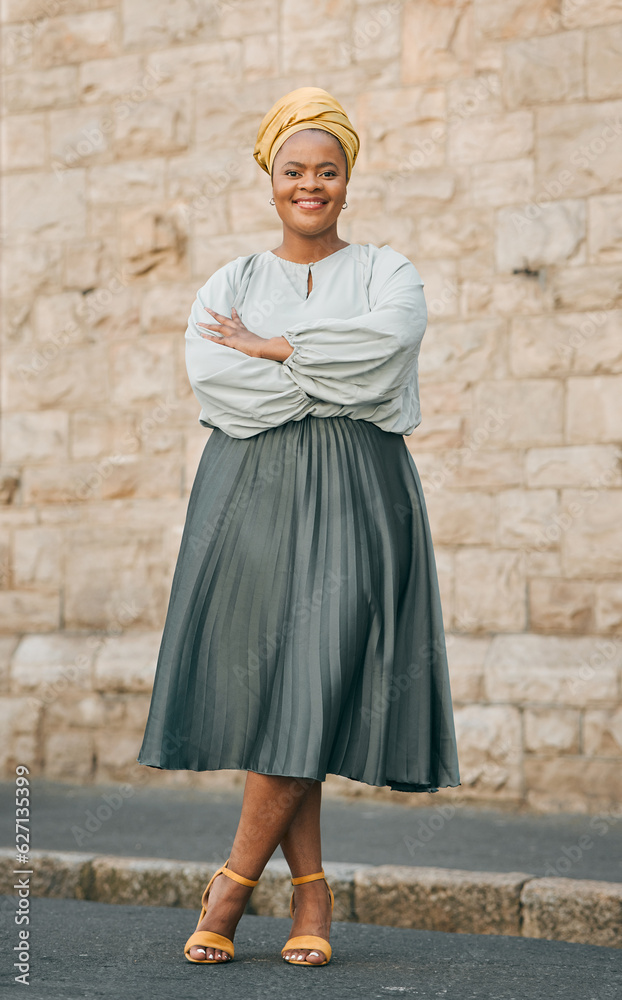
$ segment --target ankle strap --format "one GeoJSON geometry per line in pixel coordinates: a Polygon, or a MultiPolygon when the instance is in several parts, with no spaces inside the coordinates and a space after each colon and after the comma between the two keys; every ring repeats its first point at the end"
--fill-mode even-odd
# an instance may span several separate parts
{"type": "Polygon", "coordinates": [[[227,860],[221,869],[221,872],[237,882],[246,886],[254,886],[258,884],[259,880],[252,880],[242,876],[228,868],[229,860],[227,860]]]}
{"type": "Polygon", "coordinates": [[[316,873],[291,879],[291,884],[296,885],[320,879],[325,878],[325,874],[323,870],[320,872],[316,873]]]}

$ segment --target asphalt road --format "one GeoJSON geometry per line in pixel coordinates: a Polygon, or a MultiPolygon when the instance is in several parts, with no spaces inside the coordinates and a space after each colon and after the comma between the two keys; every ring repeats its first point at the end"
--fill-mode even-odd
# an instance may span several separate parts
{"type": "MultiPolygon", "coordinates": [[[[622,809],[601,816],[520,814],[462,806],[453,808],[440,792],[425,797],[431,804],[414,808],[402,803],[377,803],[361,800],[337,800],[325,797],[322,809],[323,859],[328,862],[420,865],[483,871],[520,871],[539,876],[548,875],[622,882],[622,809]]],[[[77,786],[34,779],[32,783],[31,848],[76,851],[221,863],[229,848],[240,815],[241,791],[233,793],[123,786],[133,794],[123,798],[118,786],[77,786]],[[116,793],[117,808],[98,826],[97,811],[109,793],[116,793]]],[[[6,781],[0,784],[0,847],[14,844],[14,786],[6,781]]],[[[273,857],[283,858],[279,848],[273,857]]]]}
{"type": "MultiPolygon", "coordinates": [[[[330,936],[335,954],[329,966],[291,968],[279,958],[291,925],[291,921],[243,915],[235,935],[236,955],[231,964],[203,966],[188,963],[183,955],[183,944],[194,928],[199,914],[168,908],[117,906],[83,901],[34,898],[30,904],[32,950],[30,985],[23,990],[29,1000],[204,1000],[215,997],[231,1000],[327,998],[331,1000],[404,997],[466,1000],[618,1000],[622,993],[622,950],[513,937],[465,935],[335,923],[330,936]]],[[[0,897],[3,948],[2,995],[19,996],[20,984],[14,983],[9,954],[18,934],[9,915],[12,897],[0,897]]]]}

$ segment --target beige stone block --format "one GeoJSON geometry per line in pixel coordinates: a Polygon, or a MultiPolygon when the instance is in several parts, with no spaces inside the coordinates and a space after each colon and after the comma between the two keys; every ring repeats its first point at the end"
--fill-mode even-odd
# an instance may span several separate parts
{"type": "Polygon", "coordinates": [[[561,535],[562,557],[565,575],[572,577],[598,578],[619,576],[620,565],[622,558],[622,521],[620,514],[622,507],[622,492],[597,487],[584,490],[565,489],[562,494],[562,519],[560,523],[561,535]]]}
{"type": "Polygon", "coordinates": [[[369,147],[364,156],[365,171],[393,171],[398,167],[401,171],[414,168],[419,169],[444,164],[445,135],[446,131],[444,120],[446,107],[444,93],[442,87],[420,86],[380,92],[369,91],[359,97],[357,109],[369,147]],[[387,103],[392,108],[391,121],[387,120],[387,103]]]}
{"type": "Polygon", "coordinates": [[[34,22],[27,27],[36,29],[38,22],[46,16],[52,17],[60,13],[61,7],[64,14],[72,14],[102,8],[109,7],[109,0],[50,0],[42,6],[41,0],[4,0],[2,7],[2,19],[8,21],[25,21],[34,22]]]}
{"type": "Polygon", "coordinates": [[[498,72],[479,73],[474,77],[461,77],[447,81],[445,85],[448,107],[447,119],[449,123],[460,120],[464,120],[478,114],[492,114],[504,111],[503,97],[500,76],[498,72]]]}
{"type": "Polygon", "coordinates": [[[509,160],[517,160],[531,154],[533,146],[533,117],[530,111],[515,111],[502,114],[474,115],[465,121],[458,121],[448,127],[448,162],[452,164],[478,164],[490,161],[509,160]]]}
{"type": "Polygon", "coordinates": [[[109,342],[136,338],[140,332],[140,289],[126,287],[129,277],[117,273],[101,287],[97,287],[83,295],[83,307],[81,317],[89,332],[89,336],[98,341],[109,342]]]}
{"type": "Polygon", "coordinates": [[[31,690],[37,698],[47,703],[59,696],[61,692],[90,690],[92,677],[93,646],[88,636],[59,633],[51,635],[27,635],[22,638],[12,658],[11,671],[12,685],[15,691],[31,690]]]}
{"type": "Polygon", "coordinates": [[[15,635],[0,636],[0,693],[8,693],[10,685],[10,665],[11,659],[19,641],[19,637],[15,635]]]}
{"type": "Polygon", "coordinates": [[[58,628],[60,623],[60,596],[56,594],[45,594],[20,590],[0,590],[0,632],[8,633],[32,631],[49,631],[58,628]]]}
{"type": "Polygon", "coordinates": [[[245,80],[251,80],[274,77],[278,75],[278,41],[276,35],[266,34],[259,35],[248,35],[242,39],[242,63],[245,80]]]}
{"type": "MultiPolygon", "coordinates": [[[[300,17],[300,8],[295,0],[284,0],[281,13],[282,71],[287,74],[334,72],[351,64],[350,47],[351,43],[350,18],[353,5],[352,0],[316,0],[312,22],[300,17]]],[[[258,23],[253,19],[252,24],[258,23]]]]}
{"type": "Polygon", "coordinates": [[[3,83],[4,97],[4,106],[9,113],[26,112],[73,105],[78,101],[77,68],[70,66],[59,66],[49,70],[41,69],[7,75],[3,83]]]}
{"type": "MultiPolygon", "coordinates": [[[[57,851],[47,852],[43,850],[31,849],[29,855],[36,874],[29,887],[31,895],[35,897],[66,899],[88,899],[91,876],[91,865],[94,855],[72,851],[64,852],[57,851]]],[[[1,892],[8,894],[12,893],[15,882],[14,866],[15,860],[15,849],[0,849],[1,892]]]]}
{"type": "Polygon", "coordinates": [[[126,628],[130,623],[133,628],[161,627],[168,593],[162,574],[162,529],[115,524],[106,526],[94,524],[88,527],[77,527],[68,531],[65,606],[66,621],[69,628],[126,628]],[[93,566],[97,566],[97,573],[93,573],[93,566]]]}
{"type": "Polygon", "coordinates": [[[49,734],[46,740],[44,763],[44,774],[47,779],[83,782],[88,781],[93,775],[94,756],[93,737],[89,732],[66,731],[49,734]]]}
{"type": "Polygon", "coordinates": [[[622,660],[622,647],[609,639],[588,636],[564,637],[529,634],[515,634],[493,636],[485,666],[485,696],[489,701],[534,704],[541,703],[560,706],[581,707],[587,702],[594,703],[617,700],[617,673],[622,660]]]}
{"type": "Polygon", "coordinates": [[[532,448],[527,450],[525,458],[525,468],[526,482],[529,487],[587,487],[590,483],[597,482],[607,483],[610,487],[622,486],[622,449],[617,445],[574,445],[557,448],[532,448]]]}
{"type": "MultiPolygon", "coordinates": [[[[603,444],[609,442],[618,443],[620,438],[620,430],[622,419],[622,376],[618,375],[589,377],[570,377],[567,381],[566,416],[567,438],[570,444],[596,443],[603,444]]],[[[608,485],[610,476],[608,473],[603,481],[608,485]]]]}
{"type": "Polygon", "coordinates": [[[97,205],[104,205],[116,204],[132,206],[155,201],[162,202],[164,198],[164,178],[165,160],[157,158],[150,158],[144,161],[134,161],[94,167],[89,170],[89,203],[97,205]]]}
{"type": "MultiPolygon", "coordinates": [[[[622,96],[622,24],[612,24],[586,32],[586,73],[587,95],[592,99],[602,99],[613,98],[622,96]]],[[[622,16],[622,7],[619,12],[622,16]]]]}
{"type": "Polygon", "coordinates": [[[13,558],[13,577],[17,587],[55,587],[61,585],[61,533],[56,529],[44,526],[31,528],[23,527],[14,531],[13,558]]]}
{"type": "Polygon", "coordinates": [[[186,278],[188,270],[187,248],[188,230],[188,215],[180,205],[175,205],[166,209],[149,206],[132,209],[126,209],[121,213],[120,220],[122,266],[125,273],[134,277],[140,277],[157,269],[159,280],[186,278]]]}
{"type": "Polygon", "coordinates": [[[613,192],[622,190],[622,176],[619,171],[620,149],[620,114],[622,110],[622,101],[604,101],[599,103],[597,116],[592,102],[571,104],[557,104],[536,109],[536,141],[538,150],[536,180],[536,190],[546,192],[550,189],[553,193],[561,187],[566,197],[580,197],[605,191],[613,192]]]}
{"type": "MultiPolygon", "coordinates": [[[[81,102],[85,104],[97,104],[122,102],[123,98],[131,100],[131,93],[134,89],[144,85],[145,72],[140,55],[125,55],[115,58],[100,58],[90,61],[82,61],[78,69],[78,89],[81,102]]],[[[151,74],[152,88],[158,85],[157,74],[151,74]]]]}
{"type": "Polygon", "coordinates": [[[596,373],[617,373],[622,371],[622,343],[619,332],[622,321],[622,310],[605,311],[600,310],[587,313],[568,313],[563,316],[517,317],[512,321],[509,348],[510,365],[513,374],[519,376],[563,374],[567,372],[596,373]]]}
{"type": "Polygon", "coordinates": [[[454,702],[480,702],[482,698],[483,668],[491,638],[480,638],[452,633],[447,630],[446,635],[446,641],[452,698],[454,702]]]}
{"type": "Polygon", "coordinates": [[[49,341],[52,345],[57,344],[61,347],[67,342],[78,343],[84,341],[83,318],[84,297],[77,291],[69,291],[49,295],[39,294],[31,308],[35,337],[35,349],[40,348],[49,341]]]}
{"type": "Polygon", "coordinates": [[[420,353],[419,370],[422,380],[475,379],[495,376],[502,364],[500,347],[503,339],[504,322],[496,319],[479,319],[468,321],[462,320],[454,322],[435,321],[428,326],[425,337],[425,346],[420,353]]]}
{"type": "Polygon", "coordinates": [[[585,202],[581,200],[561,200],[532,210],[529,205],[500,208],[496,220],[495,257],[497,269],[502,272],[509,272],[515,269],[527,268],[535,270],[547,265],[577,265],[585,262],[586,218],[585,202]]]}
{"type": "Polygon", "coordinates": [[[41,243],[34,243],[26,246],[13,247],[10,253],[4,253],[0,261],[1,271],[1,285],[4,296],[19,296],[32,301],[38,292],[47,292],[57,289],[61,282],[62,247],[60,245],[41,243]]]}
{"type": "Polygon", "coordinates": [[[154,335],[140,342],[122,342],[112,345],[111,355],[112,369],[112,402],[125,405],[150,400],[156,401],[161,397],[171,396],[173,390],[170,360],[172,344],[171,336],[163,335],[154,335]]]}
{"type": "Polygon", "coordinates": [[[157,96],[137,103],[127,115],[117,115],[114,125],[114,146],[117,156],[129,159],[157,155],[170,155],[184,150],[189,146],[191,130],[191,117],[190,96],[185,94],[166,96],[157,96]]]}
{"type": "Polygon", "coordinates": [[[430,413],[439,414],[462,413],[471,408],[471,388],[470,383],[461,381],[449,381],[431,382],[427,381],[420,383],[420,396],[422,408],[426,415],[430,413]]]}
{"type": "Polygon", "coordinates": [[[604,196],[591,198],[589,205],[588,242],[591,260],[599,264],[610,264],[622,262],[622,223],[620,218],[622,211],[622,195],[605,195],[604,196]]]}
{"type": "Polygon", "coordinates": [[[566,632],[576,632],[580,633],[591,632],[593,625],[594,589],[590,583],[551,578],[529,580],[530,624],[535,631],[566,632]]]}
{"type": "Polygon", "coordinates": [[[605,760],[576,755],[556,757],[536,755],[530,755],[525,759],[526,798],[528,807],[541,812],[564,812],[595,813],[606,810],[618,811],[622,795],[622,781],[619,760],[605,760]]]}
{"type": "Polygon", "coordinates": [[[528,490],[519,489],[509,489],[499,493],[497,499],[497,517],[496,546],[510,548],[530,548],[539,542],[543,529],[557,513],[558,506],[556,490],[550,489],[528,490]]]}
{"type": "Polygon", "coordinates": [[[485,246],[489,247],[493,236],[492,229],[492,219],[478,208],[468,208],[449,210],[432,214],[423,213],[418,220],[420,235],[420,253],[434,257],[457,257],[472,253],[485,246]]]}
{"type": "Polygon", "coordinates": [[[559,0],[477,0],[475,7],[475,24],[478,35],[485,39],[502,41],[519,37],[529,37],[543,33],[547,34],[559,26],[559,0]]]}
{"type": "Polygon", "coordinates": [[[455,727],[460,761],[461,782],[466,794],[493,795],[503,798],[518,798],[522,789],[522,767],[523,751],[519,711],[516,707],[507,705],[479,705],[464,705],[455,709],[455,727]]]}
{"type": "Polygon", "coordinates": [[[66,244],[64,248],[64,283],[66,287],[79,289],[84,308],[77,311],[82,315],[88,315],[87,303],[94,293],[88,291],[94,289],[99,293],[99,297],[106,296],[106,290],[111,294],[111,288],[104,289],[99,287],[107,283],[114,287],[114,269],[116,261],[116,243],[111,240],[97,239],[66,244]]]}
{"type": "Polygon", "coordinates": [[[46,157],[45,150],[45,124],[43,116],[39,114],[33,115],[21,115],[4,118],[2,122],[1,162],[3,170],[26,170],[44,166],[46,157]]]}
{"type": "Polygon", "coordinates": [[[455,489],[493,489],[520,485],[522,481],[522,473],[519,460],[515,451],[482,451],[480,435],[476,435],[461,449],[446,452],[442,458],[435,459],[434,463],[426,466],[424,470],[426,485],[430,488],[440,488],[445,485],[455,489]]]}
{"type": "Polygon", "coordinates": [[[99,403],[103,403],[109,398],[107,382],[107,353],[105,344],[90,344],[85,347],[64,346],[60,340],[56,344],[42,345],[41,350],[30,348],[5,352],[3,379],[5,407],[9,410],[24,409],[39,410],[61,407],[71,409],[78,407],[91,407],[99,403]]]}
{"type": "Polygon", "coordinates": [[[276,216],[276,209],[270,205],[264,190],[258,187],[242,191],[227,183],[226,171],[222,179],[222,189],[215,200],[212,196],[208,200],[205,196],[194,199],[190,207],[192,212],[196,212],[195,231],[197,235],[207,235],[212,228],[212,218],[217,226],[222,218],[221,212],[214,203],[217,200],[223,200],[227,209],[227,218],[231,220],[229,227],[232,232],[251,232],[255,230],[264,230],[272,224],[276,216]]]}
{"type": "MultiPolygon", "coordinates": [[[[153,858],[120,858],[116,856],[99,855],[92,860],[92,885],[89,898],[105,903],[157,906],[173,906],[191,909],[197,907],[207,883],[215,871],[217,866],[208,867],[201,863],[173,861],[153,858]]],[[[107,816],[110,810],[115,823],[122,822],[122,817],[114,812],[103,801],[99,808],[102,816],[107,816]]],[[[90,824],[94,827],[98,820],[97,816],[90,824]]]]}
{"type": "Polygon", "coordinates": [[[219,39],[219,42],[201,43],[162,49],[149,53],[146,57],[146,74],[156,83],[158,95],[171,93],[186,94],[193,90],[207,88],[216,84],[221,85],[223,80],[240,81],[242,72],[243,42],[238,39],[219,39]]]}
{"type": "Polygon", "coordinates": [[[415,7],[408,5],[404,8],[402,27],[402,78],[405,84],[428,82],[431,78],[441,81],[471,75],[472,43],[472,6],[462,0],[450,5],[440,5],[429,0],[425,0],[415,7]]]}
{"type": "Polygon", "coordinates": [[[213,38],[218,30],[218,12],[216,4],[187,4],[171,6],[170,0],[135,0],[130,4],[124,4],[121,12],[122,24],[122,42],[124,49],[162,49],[175,43],[189,42],[213,38]]]}
{"type": "MultiPolygon", "coordinates": [[[[386,213],[397,218],[408,207],[421,212],[421,207],[433,209],[438,202],[450,202],[456,191],[456,179],[454,173],[439,166],[433,169],[417,168],[406,159],[398,169],[382,173],[383,191],[378,193],[386,193],[386,213]]],[[[362,189],[361,176],[366,180],[373,180],[373,175],[359,175],[358,186],[353,173],[349,194],[353,201],[348,204],[355,204],[373,212],[373,208],[368,192],[362,189]]],[[[365,229],[361,232],[360,242],[375,242],[378,246],[385,241],[381,235],[373,235],[373,223],[378,221],[385,209],[380,202],[375,217],[365,221],[365,229]]],[[[430,283],[431,274],[428,270],[426,284],[426,292],[433,292],[430,283]]],[[[448,262],[451,272],[455,274],[454,262],[448,262]]],[[[432,267],[443,263],[433,259],[430,263],[432,267]]],[[[412,161],[416,158],[415,151],[411,151],[412,161]]],[[[356,218],[363,221],[359,213],[356,218]]]]}
{"type": "Polygon", "coordinates": [[[30,25],[16,24],[7,24],[4,28],[0,40],[2,65],[6,75],[11,71],[27,71],[32,68],[32,64],[34,29],[30,25]]]}
{"type": "Polygon", "coordinates": [[[496,934],[519,934],[519,899],[521,887],[531,876],[521,873],[499,873],[477,872],[429,867],[407,867],[384,865],[369,870],[359,869],[354,874],[354,906],[356,913],[377,924],[458,933],[496,934]]]}
{"type": "Polygon", "coordinates": [[[465,547],[456,552],[456,573],[455,588],[456,616],[473,622],[473,631],[490,630],[513,631],[526,627],[525,574],[524,554],[520,551],[503,549],[494,550],[473,546],[465,547]]]}
{"type": "Polygon", "coordinates": [[[197,291],[196,284],[192,283],[170,283],[153,286],[145,290],[142,298],[141,309],[141,328],[146,333],[183,333],[186,329],[190,312],[196,297],[197,291]]]}
{"type": "Polygon", "coordinates": [[[119,710],[119,714],[124,713],[125,724],[132,730],[144,732],[150,707],[151,697],[151,688],[148,693],[142,694],[135,694],[129,697],[124,695],[117,699],[110,696],[105,697],[104,702],[117,706],[119,710]]]}
{"type": "Polygon", "coordinates": [[[511,160],[500,160],[495,162],[474,163],[471,168],[471,197],[474,203],[493,206],[505,206],[510,202],[517,203],[530,200],[533,194],[534,182],[534,167],[533,160],[526,158],[511,160]]]}
{"type": "Polygon", "coordinates": [[[68,414],[61,411],[48,411],[44,415],[33,413],[6,413],[2,422],[2,446],[4,460],[8,462],[25,463],[33,463],[67,457],[68,450],[68,414]]]}
{"type": "Polygon", "coordinates": [[[463,419],[458,415],[451,414],[447,415],[437,414],[432,414],[416,428],[412,435],[413,441],[412,447],[415,452],[421,449],[430,449],[434,450],[460,447],[463,440],[463,419]]]}
{"type": "Polygon", "coordinates": [[[111,134],[115,123],[106,106],[99,106],[65,109],[49,112],[49,136],[51,161],[55,173],[76,168],[83,168],[95,163],[109,162],[112,158],[112,148],[111,134]]]}
{"type": "Polygon", "coordinates": [[[622,265],[601,265],[564,269],[556,269],[554,273],[549,273],[548,279],[555,309],[566,310],[610,309],[619,308],[622,304],[622,265]]]}
{"type": "Polygon", "coordinates": [[[611,581],[596,584],[596,606],[595,610],[596,628],[600,631],[617,631],[622,629],[622,583],[611,581]]]}
{"type": "Polygon", "coordinates": [[[432,533],[435,541],[444,544],[486,544],[492,542],[494,534],[494,499],[492,495],[480,492],[470,492],[466,493],[439,489],[428,491],[427,506],[432,533]]]}
{"type": "Polygon", "coordinates": [[[85,184],[84,171],[76,169],[56,177],[52,174],[36,174],[8,175],[4,180],[5,211],[4,216],[4,230],[10,243],[24,244],[34,239],[52,242],[85,237],[86,233],[85,184]]]}
{"type": "Polygon", "coordinates": [[[142,740],[142,732],[128,733],[126,727],[117,730],[111,729],[95,732],[95,739],[97,766],[97,780],[99,784],[110,781],[128,781],[133,784],[142,781],[144,767],[136,763],[142,740]]]}
{"type": "Polygon", "coordinates": [[[70,698],[70,694],[64,693],[62,697],[50,698],[45,699],[46,713],[46,725],[51,729],[69,727],[89,730],[102,729],[123,725],[126,720],[126,698],[107,695],[95,694],[70,698]]]}
{"type": "Polygon", "coordinates": [[[540,753],[554,752],[559,753],[579,753],[579,712],[570,709],[546,708],[525,708],[524,716],[525,750],[540,753]]]}
{"type": "Polygon", "coordinates": [[[622,884],[612,882],[550,877],[533,879],[523,886],[520,899],[521,912],[523,916],[522,935],[529,938],[540,938],[615,948],[621,946],[622,934],[622,884]]]}
{"type": "Polygon", "coordinates": [[[160,632],[131,631],[120,636],[109,637],[98,651],[95,662],[95,688],[100,691],[121,693],[126,692],[151,692],[161,638],[160,632]]]}
{"type": "MultiPolygon", "coordinates": [[[[222,38],[237,38],[254,34],[259,25],[265,32],[278,33],[279,27],[279,5],[278,0],[239,0],[234,4],[225,2],[221,3],[219,9],[219,33],[222,38]]],[[[285,19],[291,15],[286,2],[283,14],[285,19]]]]}
{"type": "Polygon", "coordinates": [[[613,709],[592,709],[586,711],[583,723],[583,752],[589,756],[620,758],[622,751],[622,705],[613,709]]]}
{"type": "Polygon", "coordinates": [[[590,0],[590,3],[577,3],[577,0],[561,0],[561,23],[564,28],[585,27],[601,24],[608,24],[619,21],[621,12],[620,0],[590,0]]]}
{"type": "Polygon", "coordinates": [[[72,16],[49,18],[41,23],[35,38],[34,55],[38,65],[44,68],[111,56],[116,53],[117,41],[116,12],[111,10],[102,10],[77,14],[72,16]]]}
{"type": "Polygon", "coordinates": [[[486,427],[486,418],[493,429],[487,438],[482,435],[481,445],[483,449],[501,449],[505,446],[523,447],[562,444],[563,396],[562,384],[554,379],[539,378],[514,380],[508,379],[483,380],[475,386],[473,412],[470,418],[473,428],[486,427]]]}
{"type": "Polygon", "coordinates": [[[350,47],[351,57],[355,65],[376,66],[380,63],[384,64],[395,61],[395,55],[401,50],[401,4],[397,0],[384,4],[364,5],[355,9],[350,47]]]}
{"type": "Polygon", "coordinates": [[[576,100],[583,97],[585,93],[583,65],[584,37],[583,32],[576,30],[509,42],[505,47],[504,56],[503,90],[508,107],[512,108],[537,103],[576,100]]]}

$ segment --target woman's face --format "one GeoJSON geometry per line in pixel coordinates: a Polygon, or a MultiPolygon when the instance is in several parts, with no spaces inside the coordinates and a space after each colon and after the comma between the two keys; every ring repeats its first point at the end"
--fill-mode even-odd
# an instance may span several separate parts
{"type": "Polygon", "coordinates": [[[282,145],[275,158],[272,175],[273,195],[276,209],[283,223],[292,230],[303,235],[320,235],[334,226],[345,201],[347,184],[346,179],[347,163],[343,149],[336,137],[324,130],[305,130],[293,134],[282,145]]]}

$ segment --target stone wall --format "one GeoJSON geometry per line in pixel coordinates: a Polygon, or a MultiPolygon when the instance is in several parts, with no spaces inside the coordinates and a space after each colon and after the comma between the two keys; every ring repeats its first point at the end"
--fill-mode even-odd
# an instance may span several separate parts
{"type": "MultiPolygon", "coordinates": [[[[135,764],[190,487],[206,437],[185,372],[183,335],[193,296],[213,270],[236,256],[278,246],[281,230],[267,178],[251,157],[258,123],[274,100],[297,85],[323,86],[344,102],[363,138],[339,232],[349,242],[389,243],[414,261],[425,282],[430,318],[420,357],[422,423],[407,440],[425,487],[441,582],[463,784],[441,797],[541,810],[601,811],[622,798],[622,584],[619,577],[622,552],[622,2],[618,0],[415,0],[411,2],[319,1],[305,8],[291,0],[3,0],[3,348],[0,578],[2,730],[4,775],[23,762],[35,773],[69,781],[241,782],[242,773],[155,772],[135,764]]],[[[334,777],[327,784],[338,792],[397,796],[334,777]]],[[[428,804],[425,796],[398,796],[413,805],[428,804]]]]}

